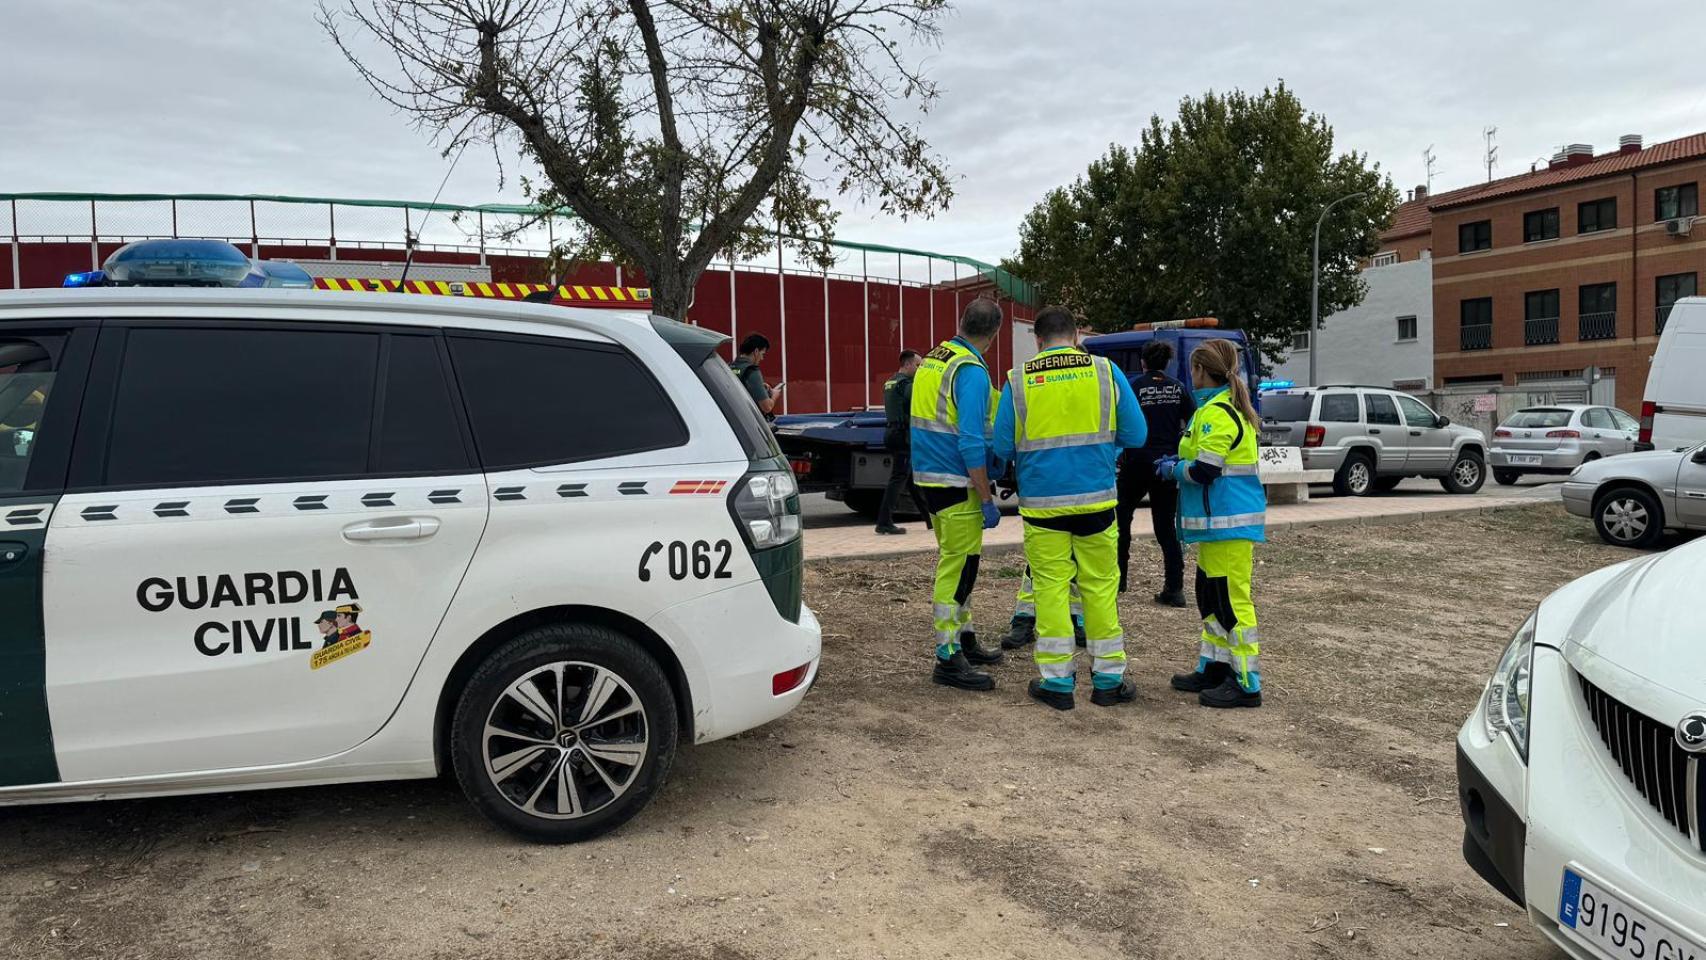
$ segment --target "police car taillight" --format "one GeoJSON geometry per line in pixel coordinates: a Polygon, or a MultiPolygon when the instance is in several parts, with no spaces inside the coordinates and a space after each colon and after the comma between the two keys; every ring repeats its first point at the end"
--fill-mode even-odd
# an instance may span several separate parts
{"type": "Polygon", "coordinates": [[[756,550],[780,546],[791,542],[800,536],[801,522],[797,483],[792,473],[785,471],[761,471],[749,474],[743,479],[731,498],[731,510],[750,548],[756,550]]]}

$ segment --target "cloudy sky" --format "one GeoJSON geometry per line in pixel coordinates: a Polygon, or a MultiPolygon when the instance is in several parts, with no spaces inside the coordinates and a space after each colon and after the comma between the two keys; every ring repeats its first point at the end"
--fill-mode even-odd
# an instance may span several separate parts
{"type": "MultiPolygon", "coordinates": [[[[960,0],[927,64],[945,94],[922,124],[959,179],[952,209],[929,222],[898,223],[848,208],[842,236],[996,259],[1014,250],[1019,217],[1048,189],[1070,180],[1112,142],[1131,143],[1152,112],[1170,116],[1180,98],[1210,89],[1258,88],[1282,78],[1334,125],[1341,148],[1366,152],[1404,189],[1425,180],[1422,153],[1431,144],[1437,156],[1435,191],[1484,180],[1482,128],[1498,126],[1499,176],[1519,172],[1569,141],[1612,147],[1621,133],[1642,133],[1650,143],[1706,129],[1706,84],[1700,80],[1696,39],[1706,34],[1706,4],[1691,1],[1441,0],[1428,4],[1251,0],[960,0]]],[[[47,191],[279,193],[322,196],[430,199],[446,164],[428,139],[374,98],[317,28],[310,0],[58,0],[48,3],[0,3],[0,192],[47,191]]],[[[492,159],[469,152],[450,177],[443,199],[468,203],[520,199],[514,178],[500,190],[492,159]]]]}

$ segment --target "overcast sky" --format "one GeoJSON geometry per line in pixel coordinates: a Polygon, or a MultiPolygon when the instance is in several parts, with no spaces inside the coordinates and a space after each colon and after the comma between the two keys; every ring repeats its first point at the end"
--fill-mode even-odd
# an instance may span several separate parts
{"type": "MultiPolygon", "coordinates": [[[[1424,181],[1422,151],[1434,146],[1437,191],[1484,180],[1482,128],[1498,126],[1499,176],[1519,172],[1568,141],[1613,148],[1620,133],[1640,133],[1651,143],[1706,129],[1706,85],[1700,81],[1698,39],[1706,34],[1706,3],[1578,0],[1439,0],[1431,4],[1250,0],[961,0],[927,66],[945,92],[923,126],[959,178],[955,204],[931,222],[898,223],[848,208],[842,236],[994,259],[1013,252],[1019,218],[1048,189],[1071,180],[1111,142],[1132,143],[1152,112],[1171,117],[1179,98],[1209,89],[1258,88],[1282,78],[1334,126],[1340,148],[1366,152],[1404,189],[1424,181]]],[[[317,28],[309,0],[5,0],[0,5],[0,192],[44,191],[277,193],[429,200],[446,165],[428,139],[374,98],[317,28]]],[[[500,190],[491,158],[470,152],[453,172],[443,199],[467,203],[521,198],[513,178],[500,190]]]]}

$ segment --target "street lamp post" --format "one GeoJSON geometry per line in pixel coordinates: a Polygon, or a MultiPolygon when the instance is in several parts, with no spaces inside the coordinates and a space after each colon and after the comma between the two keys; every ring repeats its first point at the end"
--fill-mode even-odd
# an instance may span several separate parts
{"type": "Polygon", "coordinates": [[[1328,204],[1323,210],[1316,224],[1314,234],[1311,303],[1311,324],[1309,330],[1309,385],[1313,387],[1317,386],[1317,358],[1319,351],[1319,278],[1320,270],[1319,257],[1320,235],[1322,226],[1329,212],[1335,207],[1342,203],[1365,195],[1365,192],[1357,192],[1339,198],[1328,204]]]}

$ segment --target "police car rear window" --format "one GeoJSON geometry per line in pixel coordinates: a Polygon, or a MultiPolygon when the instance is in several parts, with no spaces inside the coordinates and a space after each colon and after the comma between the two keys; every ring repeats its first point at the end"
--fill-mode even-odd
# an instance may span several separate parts
{"type": "Polygon", "coordinates": [[[545,338],[515,338],[458,333],[449,338],[452,357],[482,463],[488,471],[593,460],[679,446],[688,442],[687,428],[660,385],[635,358],[618,346],[545,338]]]}

